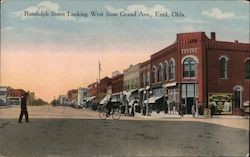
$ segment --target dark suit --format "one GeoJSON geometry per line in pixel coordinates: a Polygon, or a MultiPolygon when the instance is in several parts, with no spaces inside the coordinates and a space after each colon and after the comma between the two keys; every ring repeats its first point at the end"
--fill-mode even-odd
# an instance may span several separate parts
{"type": "Polygon", "coordinates": [[[22,120],[23,115],[25,115],[25,118],[26,122],[29,122],[27,109],[26,102],[26,98],[24,97],[22,98],[21,99],[21,112],[19,118],[19,122],[23,121],[22,120]]]}

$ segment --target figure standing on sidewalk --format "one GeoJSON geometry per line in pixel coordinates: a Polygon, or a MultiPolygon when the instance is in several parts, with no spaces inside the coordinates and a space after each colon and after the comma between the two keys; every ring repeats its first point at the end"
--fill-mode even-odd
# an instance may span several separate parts
{"type": "Polygon", "coordinates": [[[184,114],[184,104],[180,103],[179,106],[180,104],[179,109],[179,113],[181,117],[185,117],[183,116],[184,114]]]}
{"type": "Polygon", "coordinates": [[[17,122],[22,123],[22,118],[24,114],[25,116],[26,123],[27,122],[29,122],[28,114],[27,107],[26,99],[28,95],[26,92],[25,94],[21,96],[21,113],[20,111],[19,121],[17,122]]]}
{"type": "Polygon", "coordinates": [[[196,107],[193,103],[191,110],[192,108],[192,113],[194,119],[195,117],[195,112],[196,114],[195,107],[196,107]]]}

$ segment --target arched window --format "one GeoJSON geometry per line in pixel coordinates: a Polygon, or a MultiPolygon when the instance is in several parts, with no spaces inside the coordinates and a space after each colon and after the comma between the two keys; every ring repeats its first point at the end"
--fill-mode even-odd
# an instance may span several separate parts
{"type": "Polygon", "coordinates": [[[143,73],[143,87],[147,86],[146,85],[147,78],[146,77],[146,73],[143,73]]]}
{"type": "Polygon", "coordinates": [[[168,62],[165,62],[165,80],[168,80],[168,75],[169,71],[168,62]]]}
{"type": "Polygon", "coordinates": [[[153,78],[152,82],[155,83],[157,82],[157,70],[156,66],[153,66],[152,73],[152,78],[153,78]]]}
{"type": "Polygon", "coordinates": [[[158,81],[161,82],[163,81],[163,66],[160,62],[158,70],[158,78],[159,76],[158,81]]]}
{"type": "Polygon", "coordinates": [[[193,58],[189,57],[185,59],[183,63],[183,67],[184,65],[183,69],[184,69],[183,73],[183,77],[195,77],[196,66],[196,62],[193,58]]]}
{"type": "Polygon", "coordinates": [[[170,80],[176,79],[175,78],[175,64],[174,60],[171,60],[170,63],[170,80]]]}
{"type": "Polygon", "coordinates": [[[226,78],[229,76],[227,75],[228,69],[228,64],[227,66],[228,60],[224,57],[223,56],[220,60],[220,64],[221,78],[226,78]]]}
{"type": "Polygon", "coordinates": [[[150,84],[150,72],[148,70],[147,75],[146,79],[147,78],[146,86],[149,86],[150,84]]]}
{"type": "Polygon", "coordinates": [[[247,61],[246,59],[245,65],[245,69],[246,69],[245,73],[246,75],[246,79],[250,79],[250,59],[248,59],[247,61]]]}
{"type": "Polygon", "coordinates": [[[238,86],[234,88],[234,92],[235,102],[235,108],[240,108],[242,103],[242,90],[244,90],[240,87],[238,86]]]}

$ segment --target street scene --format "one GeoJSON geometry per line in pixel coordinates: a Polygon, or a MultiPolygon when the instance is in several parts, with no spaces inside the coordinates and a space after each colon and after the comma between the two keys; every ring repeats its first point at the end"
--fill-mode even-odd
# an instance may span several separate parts
{"type": "Polygon", "coordinates": [[[249,1],[245,0],[235,0],[228,2],[220,0],[212,2],[208,1],[133,1],[128,0],[120,1],[84,1],[76,0],[72,1],[48,0],[21,1],[1,0],[0,100],[0,157],[41,157],[72,157],[85,156],[89,157],[124,156],[175,156],[179,157],[190,156],[234,156],[249,157],[250,80],[249,1]]]}

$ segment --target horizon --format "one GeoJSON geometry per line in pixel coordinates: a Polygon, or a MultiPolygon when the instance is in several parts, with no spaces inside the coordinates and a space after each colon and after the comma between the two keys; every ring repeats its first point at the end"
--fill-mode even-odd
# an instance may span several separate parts
{"type": "Polygon", "coordinates": [[[211,31],[216,33],[216,40],[223,41],[233,42],[237,40],[241,43],[249,43],[249,2],[238,0],[227,2],[223,1],[209,2],[193,2],[193,5],[188,5],[187,1],[179,1],[175,2],[171,1],[138,1],[134,2],[128,1],[119,1],[115,3],[111,1],[101,1],[97,2],[83,1],[12,1],[5,1],[1,5],[1,68],[0,85],[15,88],[20,88],[28,91],[34,92],[37,97],[49,102],[60,95],[66,95],[68,90],[86,87],[97,80],[98,76],[98,62],[100,61],[102,70],[101,73],[101,78],[106,76],[111,77],[112,73],[117,70],[123,73],[124,69],[128,68],[130,64],[134,65],[149,60],[151,55],[174,43],[177,34],[181,33],[196,32],[205,32],[208,37],[211,31]],[[24,16],[25,11],[42,13],[46,12],[71,13],[89,13],[90,11],[117,13],[144,12],[152,15],[156,12],[181,12],[186,16],[182,17],[131,17],[126,16],[108,17],[106,16],[94,17],[88,14],[88,17],[80,16],[36,16],[24,16]]]}

